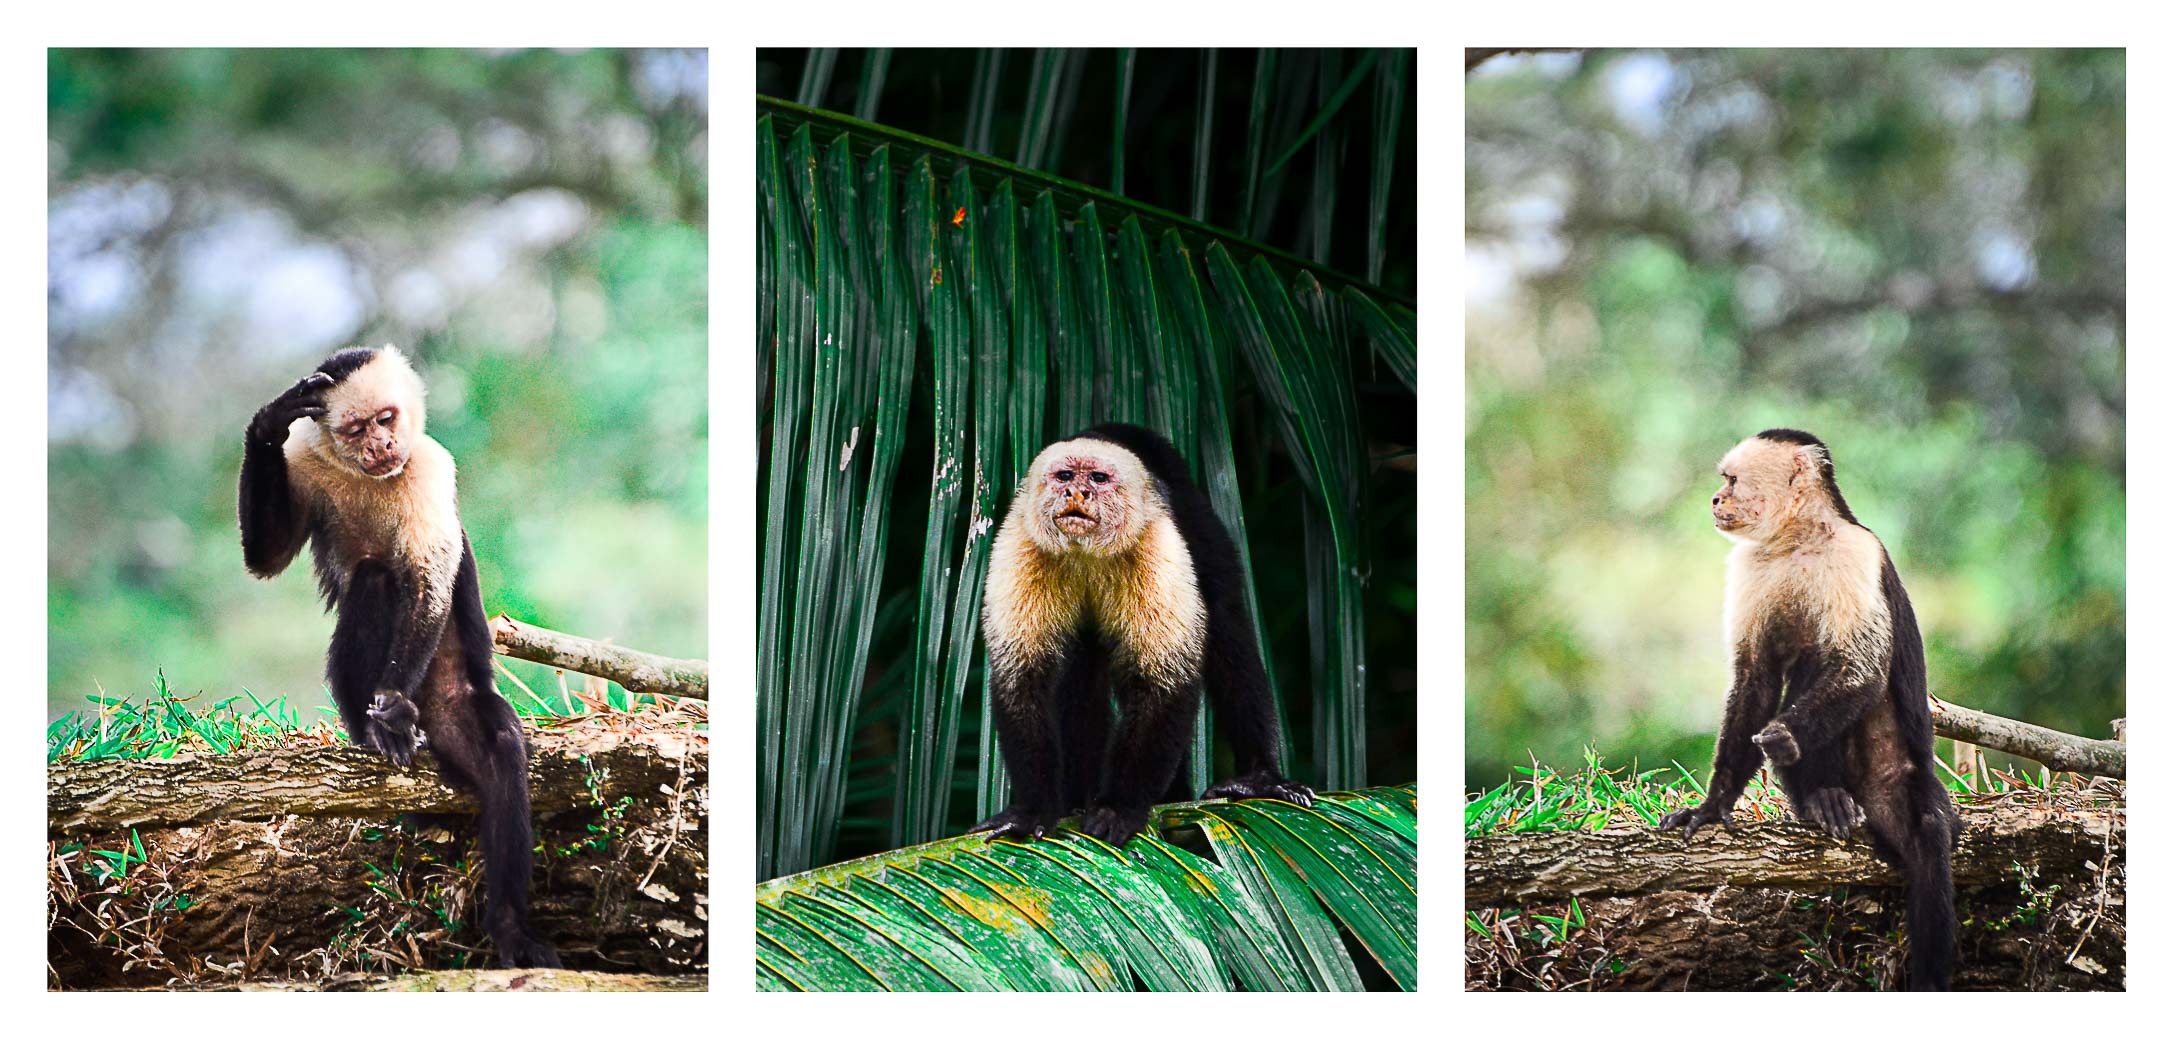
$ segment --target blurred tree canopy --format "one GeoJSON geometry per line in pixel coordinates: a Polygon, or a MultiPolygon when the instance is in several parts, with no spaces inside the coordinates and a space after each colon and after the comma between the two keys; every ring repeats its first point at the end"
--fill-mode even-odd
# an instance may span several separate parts
{"type": "Polygon", "coordinates": [[[2125,710],[2124,515],[2124,52],[2116,51],[1783,51],[1541,53],[1495,58],[1470,72],[1467,96],[1467,787],[1498,785],[1518,763],[1574,764],[1587,744],[1616,764],[1680,762],[1703,775],[1727,679],[1719,616],[1726,544],[1709,529],[1714,464],[1737,439],[1776,424],[1808,429],[1827,440],[1854,511],[1885,540],[1914,597],[1930,655],[1933,694],[1974,707],[2100,738],[2125,710]]]}
{"type": "MultiPolygon", "coordinates": [[[[340,346],[396,343],[417,357],[430,392],[428,429],[460,462],[462,517],[479,561],[486,609],[671,655],[706,656],[707,66],[705,51],[248,50],[48,51],[49,714],[82,707],[87,693],[141,696],[162,667],[176,689],[322,703],[321,658],[331,627],[304,572],[260,585],[242,570],[234,509],[242,430],[256,408],[340,346]]],[[[549,670],[515,664],[533,685],[549,670]]]]}

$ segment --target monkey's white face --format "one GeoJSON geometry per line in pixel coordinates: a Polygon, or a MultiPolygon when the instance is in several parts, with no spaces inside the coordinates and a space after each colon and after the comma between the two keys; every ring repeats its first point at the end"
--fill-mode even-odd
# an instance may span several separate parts
{"type": "Polygon", "coordinates": [[[1144,528],[1152,491],[1144,464],[1128,450],[1104,441],[1083,438],[1052,444],[1036,457],[1020,493],[1033,495],[1030,534],[1046,550],[1054,552],[1081,550],[1101,555],[1121,551],[1135,543],[1144,528]]]}
{"type": "Polygon", "coordinates": [[[419,377],[398,351],[389,347],[325,392],[326,413],[318,419],[335,456],[346,466],[372,479],[391,479],[404,471],[422,427],[422,387],[419,377]]]}
{"type": "Polygon", "coordinates": [[[1817,448],[1766,440],[1755,436],[1742,441],[1725,456],[1717,468],[1724,483],[1711,500],[1715,529],[1732,540],[1746,542],[1766,541],[1786,526],[1801,508],[1817,475],[1817,448]]]}

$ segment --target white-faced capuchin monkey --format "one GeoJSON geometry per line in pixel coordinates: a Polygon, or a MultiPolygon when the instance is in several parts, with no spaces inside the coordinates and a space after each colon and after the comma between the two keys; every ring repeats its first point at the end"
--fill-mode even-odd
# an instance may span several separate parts
{"type": "Polygon", "coordinates": [[[423,383],[402,353],[391,347],[339,351],[257,413],[247,430],[240,480],[239,520],[245,565],[254,575],[268,579],[284,570],[308,540],[321,595],[338,615],[326,662],[329,686],[354,744],[379,751],[404,768],[425,738],[446,781],[478,796],[486,891],[483,920],[503,967],[557,967],[560,957],[530,926],[528,897],[533,854],[525,740],[511,705],[494,691],[489,634],[472,554],[458,516],[453,458],[424,433],[423,383]]]}
{"type": "Polygon", "coordinates": [[[1711,501],[1715,527],[1736,544],[1728,561],[1725,632],[1733,657],[1733,673],[1706,800],[1663,817],[1661,830],[1681,828],[1687,840],[1699,827],[1717,822],[1732,830],[1732,808],[1764,754],[1799,817],[1844,840],[1863,821],[1879,854],[1900,866],[1907,877],[1908,988],[1945,990],[1950,984],[1956,938],[1950,861],[1960,827],[1957,808],[1935,772],[1924,647],[1910,601],[1884,544],[1856,519],[1837,487],[1830,452],[1818,438],[1796,429],[1769,429],[1734,446],[1718,466],[1725,484],[1711,501]]]}
{"type": "Polygon", "coordinates": [[[992,547],[982,623],[989,652],[994,722],[1014,793],[1008,809],[973,828],[996,837],[1039,837],[1070,811],[1081,810],[1082,831],[1118,846],[1146,826],[1152,806],[1178,776],[1204,685],[1235,756],[1237,777],[1209,789],[1203,797],[1268,797],[1310,807],[1313,791],[1282,776],[1273,702],[1245,604],[1243,578],[1234,544],[1172,444],[1147,429],[1113,422],[1045,447],[1028,470],[992,547]]]}

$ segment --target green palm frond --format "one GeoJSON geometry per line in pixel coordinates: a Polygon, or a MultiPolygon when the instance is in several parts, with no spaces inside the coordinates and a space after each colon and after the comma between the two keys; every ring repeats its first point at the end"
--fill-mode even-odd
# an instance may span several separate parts
{"type": "Polygon", "coordinates": [[[1351,990],[1364,988],[1354,955],[1370,959],[1395,986],[1410,990],[1416,982],[1416,786],[1323,794],[1311,810],[1271,800],[1191,802],[1160,807],[1151,828],[1119,849],[1080,834],[1025,843],[954,837],[770,881],[757,887],[757,984],[775,990],[1351,990]]]}

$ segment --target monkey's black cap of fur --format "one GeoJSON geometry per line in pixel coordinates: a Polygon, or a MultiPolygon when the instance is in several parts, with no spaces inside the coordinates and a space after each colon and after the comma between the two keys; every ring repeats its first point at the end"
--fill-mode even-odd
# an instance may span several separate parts
{"type": "Polygon", "coordinates": [[[1758,433],[1758,438],[1774,442],[1825,447],[1824,442],[1814,435],[1800,430],[1789,428],[1772,428],[1758,433]]]}

